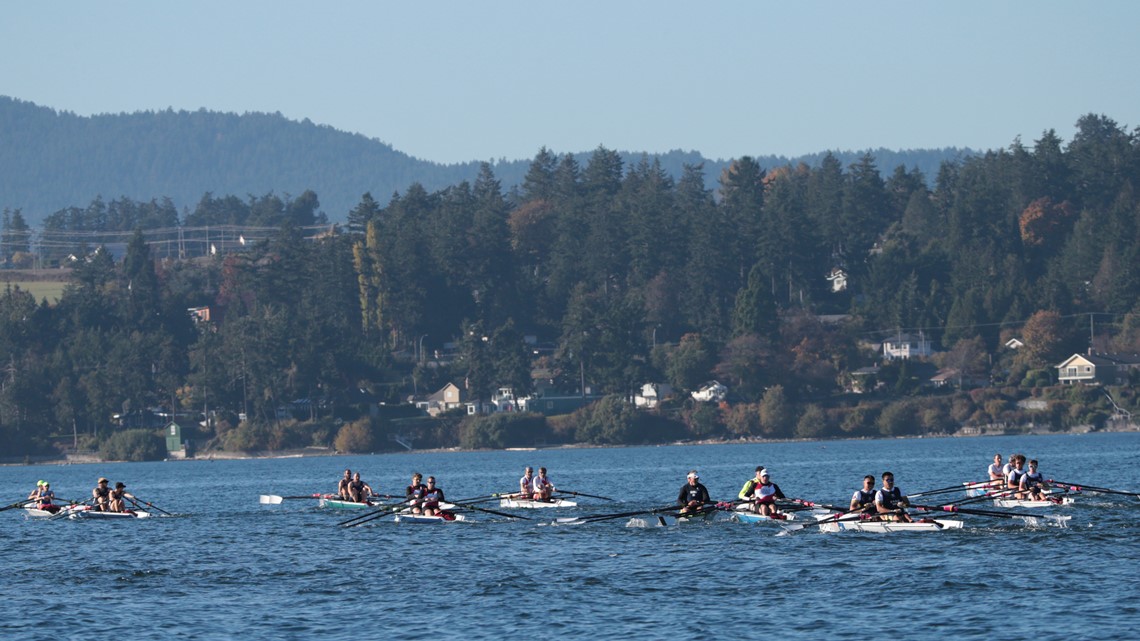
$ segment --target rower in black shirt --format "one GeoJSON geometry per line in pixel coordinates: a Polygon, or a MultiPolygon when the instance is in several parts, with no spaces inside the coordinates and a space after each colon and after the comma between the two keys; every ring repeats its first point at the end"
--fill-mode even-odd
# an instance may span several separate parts
{"type": "Polygon", "coordinates": [[[699,482],[699,476],[695,469],[688,473],[686,484],[681,487],[677,501],[682,507],[680,513],[686,513],[699,511],[703,508],[705,504],[711,503],[710,496],[706,487],[699,482]]]}
{"type": "Polygon", "coordinates": [[[413,474],[412,480],[410,485],[406,487],[406,502],[411,508],[413,514],[418,514],[422,513],[422,506],[427,487],[421,482],[422,476],[419,472],[413,474]]]}

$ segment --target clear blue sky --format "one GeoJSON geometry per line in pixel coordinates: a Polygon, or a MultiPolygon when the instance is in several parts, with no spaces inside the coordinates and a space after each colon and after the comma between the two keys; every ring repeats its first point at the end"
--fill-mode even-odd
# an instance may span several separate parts
{"type": "Polygon", "coordinates": [[[599,145],[622,151],[696,150],[711,158],[873,148],[1006,147],[1018,136],[1028,145],[1050,128],[1069,141],[1077,117],[1093,111],[1130,128],[1140,125],[1140,85],[1134,74],[1140,55],[1140,1],[975,0],[944,2],[673,1],[307,2],[276,0],[6,2],[0,15],[0,94],[83,115],[165,109],[276,112],[376,138],[418,158],[441,162],[531,158],[542,145],[560,153],[592,150],[599,145]]]}

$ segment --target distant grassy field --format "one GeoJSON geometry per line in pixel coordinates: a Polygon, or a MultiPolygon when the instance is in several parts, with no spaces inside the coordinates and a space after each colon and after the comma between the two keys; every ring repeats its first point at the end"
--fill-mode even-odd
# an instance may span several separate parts
{"type": "Polygon", "coordinates": [[[37,303],[46,298],[49,302],[53,304],[58,302],[67,283],[62,281],[23,281],[13,280],[0,283],[1,291],[5,291],[10,284],[13,288],[17,286],[22,290],[30,292],[34,296],[37,303]]]}

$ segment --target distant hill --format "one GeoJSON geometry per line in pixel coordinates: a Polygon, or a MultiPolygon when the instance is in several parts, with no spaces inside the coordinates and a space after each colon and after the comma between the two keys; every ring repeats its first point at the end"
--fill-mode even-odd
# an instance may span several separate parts
{"type": "MultiPolygon", "coordinates": [[[[382,204],[417,181],[431,192],[476,177],[480,163],[442,164],[416,159],[380,141],[305,121],[292,121],[279,114],[165,110],[85,117],[0,95],[0,209],[21,209],[28,223],[37,227],[45,216],[69,206],[85,207],[97,196],[145,201],[169,197],[181,211],[192,210],[206,192],[219,196],[299,195],[308,189],[317,193],[323,211],[331,221],[342,221],[366,191],[382,204]]],[[[973,154],[973,150],[952,148],[935,150],[873,151],[881,172],[886,177],[896,166],[917,167],[932,181],[941,163],[973,154]]],[[[656,155],[665,170],[678,178],[685,164],[703,164],[710,189],[730,160],[707,160],[696,152],[673,151],[656,155]]],[[[506,190],[522,181],[532,159],[493,162],[494,172],[506,190]]],[[[765,169],[801,161],[816,166],[826,152],[800,157],[754,156],[765,169]]],[[[865,151],[833,152],[845,166],[856,161],[865,151]]],[[[593,151],[578,151],[573,153],[584,166],[593,151]]],[[[643,153],[622,152],[627,162],[638,162],[643,153]]]]}

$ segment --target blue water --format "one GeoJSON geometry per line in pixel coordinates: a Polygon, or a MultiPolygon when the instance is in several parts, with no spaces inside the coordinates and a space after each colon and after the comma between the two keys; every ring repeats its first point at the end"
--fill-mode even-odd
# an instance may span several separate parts
{"type": "Polygon", "coordinates": [[[752,638],[1031,638],[1039,640],[1132,637],[1140,605],[1140,500],[1105,495],[1080,497],[1077,505],[1043,511],[1073,516],[1070,527],[1028,527],[1020,520],[967,517],[966,529],[928,534],[823,534],[811,529],[780,537],[775,524],[744,525],[722,520],[672,527],[630,527],[628,518],[582,525],[550,525],[553,517],[631,510],[671,503],[690,468],[698,468],[714,499],[731,499],[759,463],[768,467],[787,495],[844,504],[865,475],[891,469],[904,493],[939,488],[981,477],[993,454],[1020,452],[1040,460],[1045,477],[1140,492],[1140,433],[558,450],[525,452],[455,452],[293,459],[0,467],[0,502],[21,499],[41,477],[62,497],[86,497],[98,476],[124,481],[134,494],[179,516],[124,522],[30,521],[17,509],[0,514],[0,639],[341,639],[752,638]],[[351,530],[335,526],[351,513],[318,510],[307,500],[259,506],[259,494],[294,495],[332,490],[345,466],[359,471],[379,492],[401,492],[412,471],[434,474],[452,499],[511,490],[525,465],[546,466],[558,487],[622,499],[614,503],[582,498],[577,510],[520,512],[532,521],[509,521],[484,513],[444,526],[397,524],[385,518],[351,530]]]}

